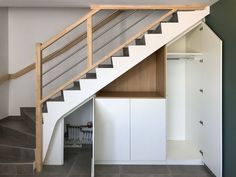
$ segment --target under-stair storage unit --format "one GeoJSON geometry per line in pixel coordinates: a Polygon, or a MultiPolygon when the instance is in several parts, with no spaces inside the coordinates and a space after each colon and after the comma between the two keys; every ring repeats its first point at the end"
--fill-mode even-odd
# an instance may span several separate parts
{"type": "MultiPolygon", "coordinates": [[[[36,168],[40,171],[42,162],[51,159],[51,155],[59,150],[59,156],[58,160],[61,161],[63,156],[63,147],[64,127],[63,119],[69,114],[88,101],[93,95],[102,96],[134,98],[165,98],[165,76],[165,64],[164,60],[158,60],[150,65],[146,65],[150,67],[148,74],[143,73],[142,67],[137,69],[136,66],[144,61],[150,61],[145,59],[153,54],[157,56],[155,52],[177,37],[185,32],[198,23],[209,14],[209,7],[201,6],[185,7],[187,6],[170,7],[166,6],[162,11],[158,6],[157,10],[165,14],[156,16],[151,23],[149,16],[145,16],[147,23],[138,29],[137,33],[131,36],[124,42],[119,43],[118,47],[110,52],[100,50],[103,56],[97,61],[93,56],[94,54],[92,49],[94,44],[93,39],[93,28],[95,25],[92,19],[100,9],[93,9],[87,14],[62,32],[44,43],[38,43],[36,48],[37,52],[36,70],[37,76],[37,102],[36,106],[37,132],[36,168]],[[82,40],[87,35],[87,50],[86,54],[82,56],[87,64],[81,71],[76,71],[76,76],[67,78],[64,74],[62,75],[70,81],[64,81],[62,85],[49,93],[45,93],[44,85],[45,79],[44,75],[45,67],[42,67],[45,55],[45,50],[56,43],[84,22],[87,22],[87,31],[81,36],[82,40]],[[122,81],[121,76],[132,69],[136,68],[133,75],[133,78],[122,81]],[[120,77],[117,82],[118,88],[109,84],[120,77]],[[107,87],[102,92],[98,92],[105,87],[107,87]]],[[[80,43],[76,40],[68,44],[70,47],[72,43],[80,43]]],[[[56,51],[63,51],[64,55],[64,48],[60,48],[56,51]]],[[[151,14],[156,11],[150,10],[151,14]]],[[[50,52],[50,56],[55,53],[50,52]]]]}
{"type": "MultiPolygon", "coordinates": [[[[95,128],[94,135],[95,144],[94,151],[96,163],[111,164],[165,164],[176,165],[180,164],[193,165],[206,164],[217,177],[222,177],[222,70],[222,41],[201,21],[209,12],[209,8],[200,7],[200,10],[191,11],[186,6],[184,11],[176,7],[146,27],[110,53],[104,52],[105,56],[98,61],[93,60],[93,43],[91,17],[98,11],[94,8],[81,22],[87,21],[88,50],[86,59],[88,66],[75,77],[48,95],[42,98],[42,89],[41,85],[42,77],[42,51],[69,32],[67,30],[55,40],[51,40],[47,43],[37,45],[37,62],[36,66],[38,73],[37,82],[38,94],[36,114],[40,123],[41,119],[41,107],[45,107],[43,115],[43,158],[45,162],[55,156],[59,162],[63,157],[64,118],[70,113],[80,107],[96,94],[95,103],[95,111],[91,111],[94,115],[95,128]],[[167,67],[169,72],[166,72],[167,56],[170,60],[167,67]],[[56,94],[61,95],[56,98],[56,94]]],[[[73,29],[81,23],[80,21],[69,28],[73,29]]],[[[42,157],[39,150],[36,157],[42,157]]]]}
{"type": "Polygon", "coordinates": [[[222,42],[204,22],[199,24],[175,40],[168,44],[167,50],[164,48],[158,51],[103,89],[98,94],[95,103],[95,162],[99,164],[157,164],[180,165],[205,165],[218,177],[222,177],[222,42]],[[151,65],[152,56],[158,56],[156,62],[161,66],[162,70],[153,63],[151,65]],[[157,90],[161,87],[163,88],[158,92],[152,89],[154,84],[157,90]],[[165,72],[165,62],[167,62],[167,72],[165,72]],[[160,82],[156,82],[158,77],[160,82]],[[154,70],[150,69],[155,66],[154,70]]]}

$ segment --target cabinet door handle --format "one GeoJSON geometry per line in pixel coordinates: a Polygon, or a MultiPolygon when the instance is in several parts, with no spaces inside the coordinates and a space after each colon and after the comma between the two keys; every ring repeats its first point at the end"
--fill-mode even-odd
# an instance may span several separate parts
{"type": "Polygon", "coordinates": [[[199,121],[199,123],[203,126],[204,125],[203,121],[199,121]]]}
{"type": "Polygon", "coordinates": [[[203,151],[201,150],[199,151],[202,156],[203,156],[203,151]]]}

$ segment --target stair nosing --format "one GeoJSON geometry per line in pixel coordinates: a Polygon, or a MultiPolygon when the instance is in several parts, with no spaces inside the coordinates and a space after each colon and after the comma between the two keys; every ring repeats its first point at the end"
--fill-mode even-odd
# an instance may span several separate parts
{"type": "Polygon", "coordinates": [[[35,151],[35,148],[25,147],[12,145],[1,144],[0,142],[0,147],[14,148],[17,149],[30,150],[35,151]]]}
{"type": "Polygon", "coordinates": [[[32,162],[26,162],[16,163],[12,162],[12,163],[7,162],[7,163],[0,162],[0,165],[24,165],[22,164],[27,165],[32,165],[30,164],[35,165],[35,160],[32,162]]]}

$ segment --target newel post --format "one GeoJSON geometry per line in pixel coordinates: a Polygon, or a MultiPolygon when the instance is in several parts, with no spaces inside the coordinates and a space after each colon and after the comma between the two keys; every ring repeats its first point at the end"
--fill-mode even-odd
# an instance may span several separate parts
{"type": "Polygon", "coordinates": [[[41,43],[37,43],[36,46],[36,62],[35,66],[36,70],[35,69],[36,83],[36,154],[35,152],[36,160],[36,170],[37,172],[41,172],[42,168],[42,106],[41,102],[42,98],[42,45],[41,43]]]}

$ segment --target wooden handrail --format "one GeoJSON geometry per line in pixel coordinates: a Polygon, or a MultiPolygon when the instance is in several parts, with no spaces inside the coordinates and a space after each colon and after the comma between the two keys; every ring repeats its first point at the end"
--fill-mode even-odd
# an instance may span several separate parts
{"type": "Polygon", "coordinates": [[[91,5],[90,8],[96,10],[94,9],[105,10],[112,10],[116,9],[125,10],[159,10],[169,10],[173,9],[184,10],[201,10],[205,8],[207,6],[204,4],[198,4],[192,5],[194,4],[191,4],[187,5],[91,5]]]}
{"type": "Polygon", "coordinates": [[[10,78],[10,74],[6,74],[1,76],[0,77],[0,85],[6,81],[8,81],[10,78]]]}
{"type": "Polygon", "coordinates": [[[82,23],[87,20],[87,19],[95,14],[100,10],[98,9],[92,9],[92,10],[82,17],[77,21],[73,24],[68,27],[64,30],[53,37],[47,41],[42,44],[42,50],[43,50],[51,45],[64,36],[77,27],[82,23]]]}
{"type": "Polygon", "coordinates": [[[105,61],[120,50],[131,43],[133,41],[144,34],[150,29],[154,27],[160,23],[162,21],[171,15],[175,12],[177,11],[177,9],[173,9],[161,17],[156,21],[153,23],[149,25],[142,31],[138,33],[134,36],[118,47],[92,65],[93,66],[88,67],[84,70],[77,76],[72,79],[45,97],[41,100],[41,104],[43,103],[55,95],[59,92],[75,82],[76,81],[78,80],[88,72],[93,69],[97,67],[97,66],[105,61]]]}
{"type": "MultiPolygon", "coordinates": [[[[66,52],[85,39],[86,39],[87,35],[87,32],[84,33],[73,40],[69,42],[64,46],[60,48],[59,49],[43,58],[42,61],[43,64],[46,63],[59,56],[66,52]]],[[[12,74],[8,74],[0,76],[0,85],[7,81],[12,79],[16,79],[22,76],[35,69],[35,63],[34,63],[32,64],[31,64],[17,72],[12,74]]],[[[93,27],[92,31],[95,32],[102,28],[103,27],[115,18],[121,14],[121,11],[117,10],[106,18],[93,27]]]]}

